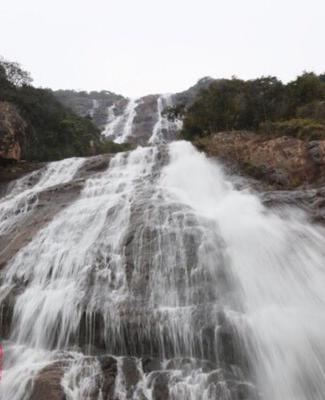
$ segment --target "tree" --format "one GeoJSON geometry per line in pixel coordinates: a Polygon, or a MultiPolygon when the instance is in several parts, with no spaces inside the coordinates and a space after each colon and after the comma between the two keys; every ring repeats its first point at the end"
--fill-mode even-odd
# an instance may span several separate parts
{"type": "Polygon", "coordinates": [[[325,85],[317,75],[311,72],[305,72],[294,81],[290,82],[287,86],[287,97],[289,112],[290,114],[294,114],[295,110],[299,107],[307,104],[311,102],[325,99],[325,85]]]}
{"type": "Polygon", "coordinates": [[[183,116],[185,112],[185,104],[180,104],[175,106],[171,106],[167,107],[163,110],[162,115],[167,117],[168,120],[173,122],[178,119],[182,119],[183,116]]]}
{"type": "Polygon", "coordinates": [[[268,77],[262,77],[258,79],[247,81],[245,83],[244,95],[245,99],[245,106],[240,117],[240,126],[244,128],[257,128],[261,122],[277,119],[284,113],[284,102],[285,94],[284,85],[275,77],[270,76],[268,77]]]}
{"type": "Polygon", "coordinates": [[[0,68],[1,66],[0,74],[1,76],[1,70],[5,72],[6,79],[12,84],[17,87],[27,86],[31,85],[32,81],[32,77],[31,79],[30,73],[22,69],[19,63],[15,62],[11,62],[1,58],[0,61],[0,68]]]}
{"type": "Polygon", "coordinates": [[[190,139],[196,136],[208,135],[221,130],[230,130],[240,128],[240,117],[245,107],[244,90],[244,81],[235,78],[230,80],[223,79],[213,82],[207,89],[203,89],[199,94],[196,101],[190,106],[185,115],[184,122],[183,134],[185,138],[190,139]]]}

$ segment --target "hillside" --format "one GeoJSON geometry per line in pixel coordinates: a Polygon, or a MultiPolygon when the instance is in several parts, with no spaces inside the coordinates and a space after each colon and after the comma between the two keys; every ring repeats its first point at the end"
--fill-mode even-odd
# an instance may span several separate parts
{"type": "Polygon", "coordinates": [[[202,89],[207,89],[214,80],[208,76],[199,80],[195,85],[184,91],[172,94],[152,94],[133,99],[126,98],[122,96],[109,91],[91,92],[67,90],[59,90],[51,92],[64,106],[68,107],[81,117],[90,117],[99,130],[108,138],[118,142],[126,141],[136,144],[146,145],[152,137],[154,131],[166,141],[173,140],[178,135],[180,128],[180,124],[168,123],[167,119],[164,115],[165,110],[169,108],[181,108],[190,106],[195,100],[202,89]]]}
{"type": "Polygon", "coordinates": [[[220,131],[243,130],[255,130],[263,133],[287,135],[311,139],[325,138],[325,75],[319,75],[305,72],[293,81],[286,84],[275,77],[263,77],[253,80],[244,80],[236,78],[214,80],[209,86],[198,93],[194,102],[184,109],[182,115],[184,122],[182,135],[185,139],[192,140],[198,137],[208,136],[220,131]]]}
{"type": "Polygon", "coordinates": [[[115,94],[109,91],[99,91],[101,92],[94,91],[88,92],[84,91],[64,90],[51,91],[53,94],[65,107],[70,108],[73,112],[82,117],[90,117],[95,125],[101,130],[103,130],[106,124],[107,118],[107,109],[118,102],[124,103],[127,101],[123,96],[115,94]]]}
{"type": "Polygon", "coordinates": [[[2,164],[7,164],[14,161],[24,160],[31,161],[50,161],[75,156],[89,156],[110,150],[114,151],[119,149],[119,145],[114,145],[102,138],[100,131],[93,123],[91,118],[79,115],[56,99],[50,90],[32,87],[32,81],[29,74],[21,68],[18,64],[5,61],[0,61],[0,159],[2,164]]]}

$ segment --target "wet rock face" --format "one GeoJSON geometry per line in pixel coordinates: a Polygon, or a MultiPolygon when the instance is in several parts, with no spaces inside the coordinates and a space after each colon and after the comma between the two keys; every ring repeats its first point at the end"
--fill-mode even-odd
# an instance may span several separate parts
{"type": "Polygon", "coordinates": [[[306,142],[295,138],[287,137],[270,137],[263,135],[250,132],[222,132],[209,137],[199,139],[196,144],[198,148],[213,156],[217,156],[229,164],[237,164],[241,170],[248,174],[265,181],[279,188],[286,188],[290,189],[303,185],[309,185],[315,183],[324,183],[325,179],[325,141],[318,141],[306,142]]]}
{"type": "MultiPolygon", "coordinates": [[[[39,169],[23,177],[24,182],[22,188],[27,191],[25,195],[13,206],[13,214],[9,213],[7,217],[5,215],[6,211],[14,197],[8,197],[8,205],[6,206],[6,196],[10,191],[15,189],[15,185],[18,181],[7,183],[0,185],[0,190],[2,187],[2,208],[0,208],[0,271],[5,268],[9,260],[11,260],[20,249],[25,246],[36,236],[38,232],[52,220],[56,214],[62,211],[78,198],[83,187],[86,178],[101,173],[108,168],[109,163],[112,156],[108,154],[92,157],[85,160],[76,173],[72,181],[65,183],[48,187],[38,192],[28,194],[28,191],[32,189],[41,179],[47,167],[43,164],[32,164],[32,167],[39,169]],[[6,227],[6,220],[12,223],[6,227]]],[[[3,301],[0,310],[1,315],[0,328],[0,339],[8,337],[10,329],[15,298],[26,283],[18,282],[16,293],[10,292],[3,301]]],[[[26,171],[19,171],[22,173],[26,171]]]]}
{"type": "Polygon", "coordinates": [[[98,358],[89,357],[83,365],[81,365],[72,375],[70,380],[68,375],[71,374],[71,360],[67,358],[57,362],[50,364],[39,372],[33,382],[30,396],[27,400],[66,400],[77,394],[81,398],[89,400],[97,400],[100,393],[103,400],[113,400],[115,384],[117,373],[117,362],[115,358],[108,356],[102,356],[98,358]],[[82,386],[82,379],[86,376],[89,380],[88,385],[82,386]],[[92,364],[99,365],[99,369],[92,369],[92,364]],[[100,378],[98,375],[100,372],[100,378]]]}
{"type": "Polygon", "coordinates": [[[101,366],[103,376],[103,380],[101,384],[101,388],[103,397],[103,399],[109,400],[114,398],[114,392],[115,384],[117,373],[117,362],[115,358],[108,356],[102,356],[99,361],[101,366]]]}
{"type": "Polygon", "coordinates": [[[85,179],[97,173],[100,173],[106,170],[109,166],[110,160],[112,159],[113,155],[109,154],[103,154],[101,155],[95,156],[87,158],[83,164],[78,170],[74,178],[74,180],[79,179],[79,178],[84,180],[85,179]]]}
{"type": "MultiPolygon", "coordinates": [[[[0,269],[3,268],[7,261],[23,246],[27,244],[42,227],[52,220],[56,213],[62,210],[78,198],[87,178],[103,172],[108,168],[112,155],[108,154],[101,155],[87,158],[76,172],[71,182],[51,186],[22,198],[21,202],[17,203],[14,215],[7,218],[22,215],[23,219],[17,219],[17,223],[13,223],[10,229],[3,232],[0,229],[0,246],[2,250],[0,257],[0,269]]],[[[32,189],[40,180],[46,168],[46,164],[42,163],[26,163],[22,164],[17,164],[12,176],[24,179],[24,190],[32,189]]],[[[10,181],[0,182],[0,200],[5,201],[5,198],[18,181],[10,181]]],[[[6,170],[15,168],[10,166],[3,168],[6,170]]]]}
{"type": "Polygon", "coordinates": [[[21,157],[25,139],[26,134],[26,130],[27,124],[20,115],[17,108],[13,104],[6,102],[0,102],[0,166],[5,165],[11,162],[15,162],[19,161],[21,157]]]}
{"type": "Polygon", "coordinates": [[[125,104],[126,100],[123,96],[107,91],[98,92],[94,91],[89,93],[85,92],[78,92],[70,90],[58,90],[53,92],[56,98],[65,106],[72,109],[77,114],[83,117],[90,116],[95,124],[100,129],[104,129],[107,119],[107,109],[113,104],[120,104],[121,102],[125,104]]]}
{"type": "Polygon", "coordinates": [[[143,97],[139,101],[136,110],[136,115],[133,121],[133,128],[132,135],[129,140],[133,143],[143,145],[147,143],[152,133],[154,126],[157,121],[157,105],[158,95],[151,95],[143,97]]]}
{"type": "Polygon", "coordinates": [[[43,399],[52,400],[66,400],[66,396],[63,389],[61,383],[64,373],[64,363],[55,363],[48,366],[41,371],[37,376],[33,383],[31,394],[29,400],[45,400],[43,399]]]}
{"type": "MultiPolygon", "coordinates": [[[[53,92],[57,99],[64,105],[70,108],[77,114],[81,116],[90,116],[97,127],[103,132],[110,117],[108,109],[113,108],[113,114],[115,118],[121,117],[128,105],[129,99],[108,91],[104,91],[98,92],[94,91],[89,93],[85,92],[77,92],[69,90],[59,90],[53,92]]],[[[136,114],[133,123],[132,134],[127,141],[133,144],[140,145],[145,145],[151,136],[158,117],[158,111],[157,102],[160,95],[156,94],[140,97],[137,101],[136,114]]],[[[206,77],[199,80],[198,82],[188,89],[173,95],[173,105],[190,105],[195,99],[200,90],[208,87],[215,79],[206,77]]],[[[164,132],[164,137],[169,141],[174,140],[179,130],[175,128],[168,132],[164,132]]],[[[164,104],[163,109],[168,105],[164,104]]]]}
{"type": "MultiPolygon", "coordinates": [[[[26,324],[20,330],[26,341],[35,336],[45,341],[49,351],[60,348],[64,354],[55,354],[47,366],[37,373],[29,400],[66,400],[72,385],[81,399],[98,400],[100,392],[104,400],[136,399],[175,400],[185,398],[230,399],[255,399],[250,392],[251,373],[247,355],[230,318],[222,311],[226,305],[241,314],[241,303],[235,296],[236,284],[230,277],[224,242],[214,221],[197,214],[188,206],[161,189],[162,169],[170,163],[168,146],[140,148],[130,153],[119,154],[112,159],[109,155],[93,157],[82,161],[78,166],[68,181],[46,187],[28,197],[26,213],[21,216],[11,215],[13,223],[0,238],[5,251],[1,253],[2,268],[16,268],[10,291],[2,303],[2,324],[0,332],[7,339],[19,323],[26,324]],[[55,296],[55,307],[59,304],[60,313],[50,320],[46,330],[34,328],[39,316],[34,310],[43,309],[43,303],[38,303],[44,293],[57,288],[61,291],[55,296]],[[38,278],[46,285],[33,300],[39,304],[26,319],[19,319],[19,314],[29,299],[21,301],[23,295],[32,296],[31,288],[39,288],[38,278]],[[67,281],[60,275],[81,266],[80,272],[67,281]],[[76,305],[66,319],[64,313],[70,303],[76,305]],[[76,246],[83,237],[88,245],[76,246]],[[29,265],[39,270],[30,273],[29,265]],[[60,295],[68,282],[65,295],[60,295]]],[[[41,170],[22,182],[20,188],[36,187],[46,172],[41,170]]],[[[53,310],[51,305],[46,314],[50,315],[53,310]]]]}
{"type": "Polygon", "coordinates": [[[26,175],[32,172],[40,169],[46,165],[44,163],[34,162],[28,162],[22,161],[20,162],[11,164],[11,163],[4,166],[0,166],[0,198],[6,194],[8,190],[10,185],[17,179],[21,178],[26,175]]]}
{"type": "MultiPolygon", "coordinates": [[[[66,207],[77,198],[82,188],[82,180],[64,185],[51,188],[41,193],[32,200],[30,213],[24,218],[18,221],[8,232],[0,234],[0,247],[2,250],[0,256],[0,271],[5,268],[8,262],[20,249],[28,244],[33,238],[56,214],[66,207]]],[[[20,289],[17,289],[17,293],[9,293],[2,303],[0,309],[1,318],[0,325],[0,338],[3,339],[9,335],[16,295],[20,289]]]]}
{"type": "Polygon", "coordinates": [[[73,393],[89,400],[98,400],[100,394],[103,400],[129,399],[154,400],[176,400],[186,398],[185,396],[207,396],[212,399],[255,400],[259,398],[254,386],[247,382],[242,382],[242,376],[234,370],[222,370],[214,363],[186,358],[178,358],[169,360],[163,368],[159,360],[155,360],[156,367],[149,371],[145,371],[146,360],[129,357],[115,358],[107,355],[96,358],[88,357],[86,362],[69,378],[71,371],[71,361],[67,359],[50,364],[39,372],[33,382],[28,400],[67,400],[73,393]],[[85,387],[82,382],[83,377],[88,377],[88,383],[85,387]],[[91,365],[99,365],[100,373],[97,368],[92,369],[91,365]]]}
{"type": "Polygon", "coordinates": [[[295,190],[284,190],[268,191],[260,194],[260,198],[265,205],[274,209],[278,209],[281,214],[281,208],[288,207],[297,207],[302,210],[304,210],[313,221],[317,223],[325,224],[325,188],[323,187],[313,189],[295,190]]]}
{"type": "Polygon", "coordinates": [[[54,216],[58,212],[67,206],[71,202],[77,198],[82,188],[82,181],[75,181],[75,182],[51,188],[40,193],[36,197],[32,197],[29,199],[30,203],[29,207],[31,212],[27,214],[25,218],[18,223],[12,226],[10,230],[0,235],[0,245],[3,250],[0,256],[0,268],[4,267],[9,259],[11,259],[17,251],[31,240],[43,226],[47,224],[54,216]]]}
{"type": "Polygon", "coordinates": [[[175,400],[191,398],[196,399],[203,399],[256,400],[260,398],[254,386],[248,382],[243,381],[243,377],[235,368],[226,370],[219,368],[217,364],[209,362],[205,360],[196,360],[192,358],[177,358],[166,361],[164,367],[156,360],[157,368],[150,371],[144,371],[145,360],[126,357],[118,360],[119,366],[116,378],[114,391],[117,397],[123,393],[127,399],[160,400],[175,400]]]}

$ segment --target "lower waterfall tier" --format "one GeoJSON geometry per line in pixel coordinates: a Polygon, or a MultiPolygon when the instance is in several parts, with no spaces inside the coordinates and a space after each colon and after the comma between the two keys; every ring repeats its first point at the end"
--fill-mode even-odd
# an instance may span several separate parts
{"type": "Polygon", "coordinates": [[[30,174],[9,187],[6,196],[0,199],[0,242],[3,246],[0,295],[1,309],[1,333],[5,355],[3,377],[0,388],[1,400],[182,400],[320,400],[325,390],[325,344],[323,337],[325,232],[323,228],[311,224],[304,212],[293,208],[266,209],[256,195],[223,172],[222,167],[196,151],[188,142],[175,142],[168,145],[141,148],[111,157],[98,157],[91,159],[70,159],[48,164],[43,170],[30,174]]]}

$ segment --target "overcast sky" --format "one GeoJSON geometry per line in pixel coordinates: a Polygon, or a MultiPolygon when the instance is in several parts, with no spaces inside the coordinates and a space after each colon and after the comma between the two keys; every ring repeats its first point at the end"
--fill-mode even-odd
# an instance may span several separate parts
{"type": "Polygon", "coordinates": [[[203,76],[252,78],[263,75],[275,75],[286,81],[292,79],[304,70],[325,71],[325,0],[113,0],[2,0],[0,8],[0,53],[7,59],[18,61],[31,72],[36,85],[55,89],[62,88],[93,90],[105,89],[133,97],[142,94],[180,91],[190,86],[203,76]]]}

